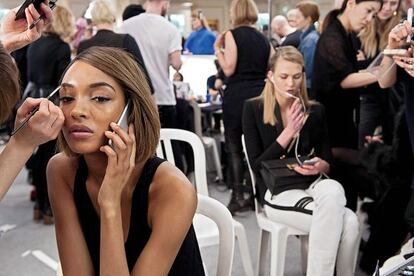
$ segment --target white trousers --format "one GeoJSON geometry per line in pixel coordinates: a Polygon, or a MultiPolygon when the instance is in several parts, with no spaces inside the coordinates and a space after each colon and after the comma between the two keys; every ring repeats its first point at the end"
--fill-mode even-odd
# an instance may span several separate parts
{"type": "Polygon", "coordinates": [[[330,276],[334,275],[335,263],[336,267],[337,276],[350,276],[354,275],[360,239],[359,230],[359,224],[356,214],[346,207],[346,200],[343,188],[337,181],[330,179],[323,179],[325,180],[315,181],[308,189],[304,190],[295,189],[286,191],[274,196],[268,191],[266,192],[264,209],[269,219],[288,225],[309,233],[309,247],[307,269],[307,276],[330,276]]]}

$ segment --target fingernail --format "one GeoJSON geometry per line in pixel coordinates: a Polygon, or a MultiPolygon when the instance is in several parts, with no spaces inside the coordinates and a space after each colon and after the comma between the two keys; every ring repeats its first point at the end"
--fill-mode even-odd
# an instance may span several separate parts
{"type": "Polygon", "coordinates": [[[110,125],[112,127],[116,127],[117,125],[115,122],[111,122],[110,125]]]}

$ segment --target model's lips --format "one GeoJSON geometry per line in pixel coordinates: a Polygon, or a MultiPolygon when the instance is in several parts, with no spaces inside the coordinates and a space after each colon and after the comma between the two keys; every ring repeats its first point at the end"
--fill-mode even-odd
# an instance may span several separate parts
{"type": "Polygon", "coordinates": [[[83,125],[72,125],[68,130],[69,133],[71,137],[78,139],[83,139],[91,137],[93,135],[93,131],[89,128],[83,125]]]}

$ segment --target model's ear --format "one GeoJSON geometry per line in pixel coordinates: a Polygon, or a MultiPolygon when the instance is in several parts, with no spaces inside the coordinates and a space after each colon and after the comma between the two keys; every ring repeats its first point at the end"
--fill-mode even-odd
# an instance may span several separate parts
{"type": "Polygon", "coordinates": [[[355,7],[356,3],[357,4],[355,0],[346,0],[347,2],[347,9],[348,7],[351,8],[355,7]]]}
{"type": "Polygon", "coordinates": [[[267,76],[268,80],[270,80],[274,85],[275,80],[274,82],[274,73],[272,71],[268,71],[267,76]]]}

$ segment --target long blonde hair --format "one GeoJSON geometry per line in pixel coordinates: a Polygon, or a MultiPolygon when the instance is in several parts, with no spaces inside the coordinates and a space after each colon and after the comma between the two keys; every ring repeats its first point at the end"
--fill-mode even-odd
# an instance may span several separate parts
{"type": "MultiPolygon", "coordinates": [[[[269,124],[273,126],[278,122],[274,113],[277,100],[276,97],[276,89],[272,81],[267,77],[265,86],[263,91],[261,95],[263,102],[263,106],[264,110],[263,115],[263,121],[265,124],[269,124]]],[[[272,57],[269,63],[268,70],[273,72],[275,72],[275,68],[279,59],[283,59],[292,63],[299,64],[304,72],[304,59],[302,55],[295,47],[291,46],[285,46],[277,48],[275,53],[272,57]]],[[[306,108],[313,104],[308,97],[306,85],[306,78],[304,74],[302,78],[302,83],[300,91],[300,95],[306,108]]]]}
{"type": "MultiPolygon", "coordinates": [[[[387,45],[388,41],[388,36],[392,28],[398,24],[401,19],[401,13],[398,7],[396,14],[386,21],[383,30],[380,30],[380,21],[377,17],[369,23],[367,27],[362,30],[358,35],[361,41],[362,50],[365,54],[367,58],[374,58],[377,54],[378,50],[380,51],[384,50],[387,45]]],[[[398,2],[401,3],[401,1],[398,2]]]]}

